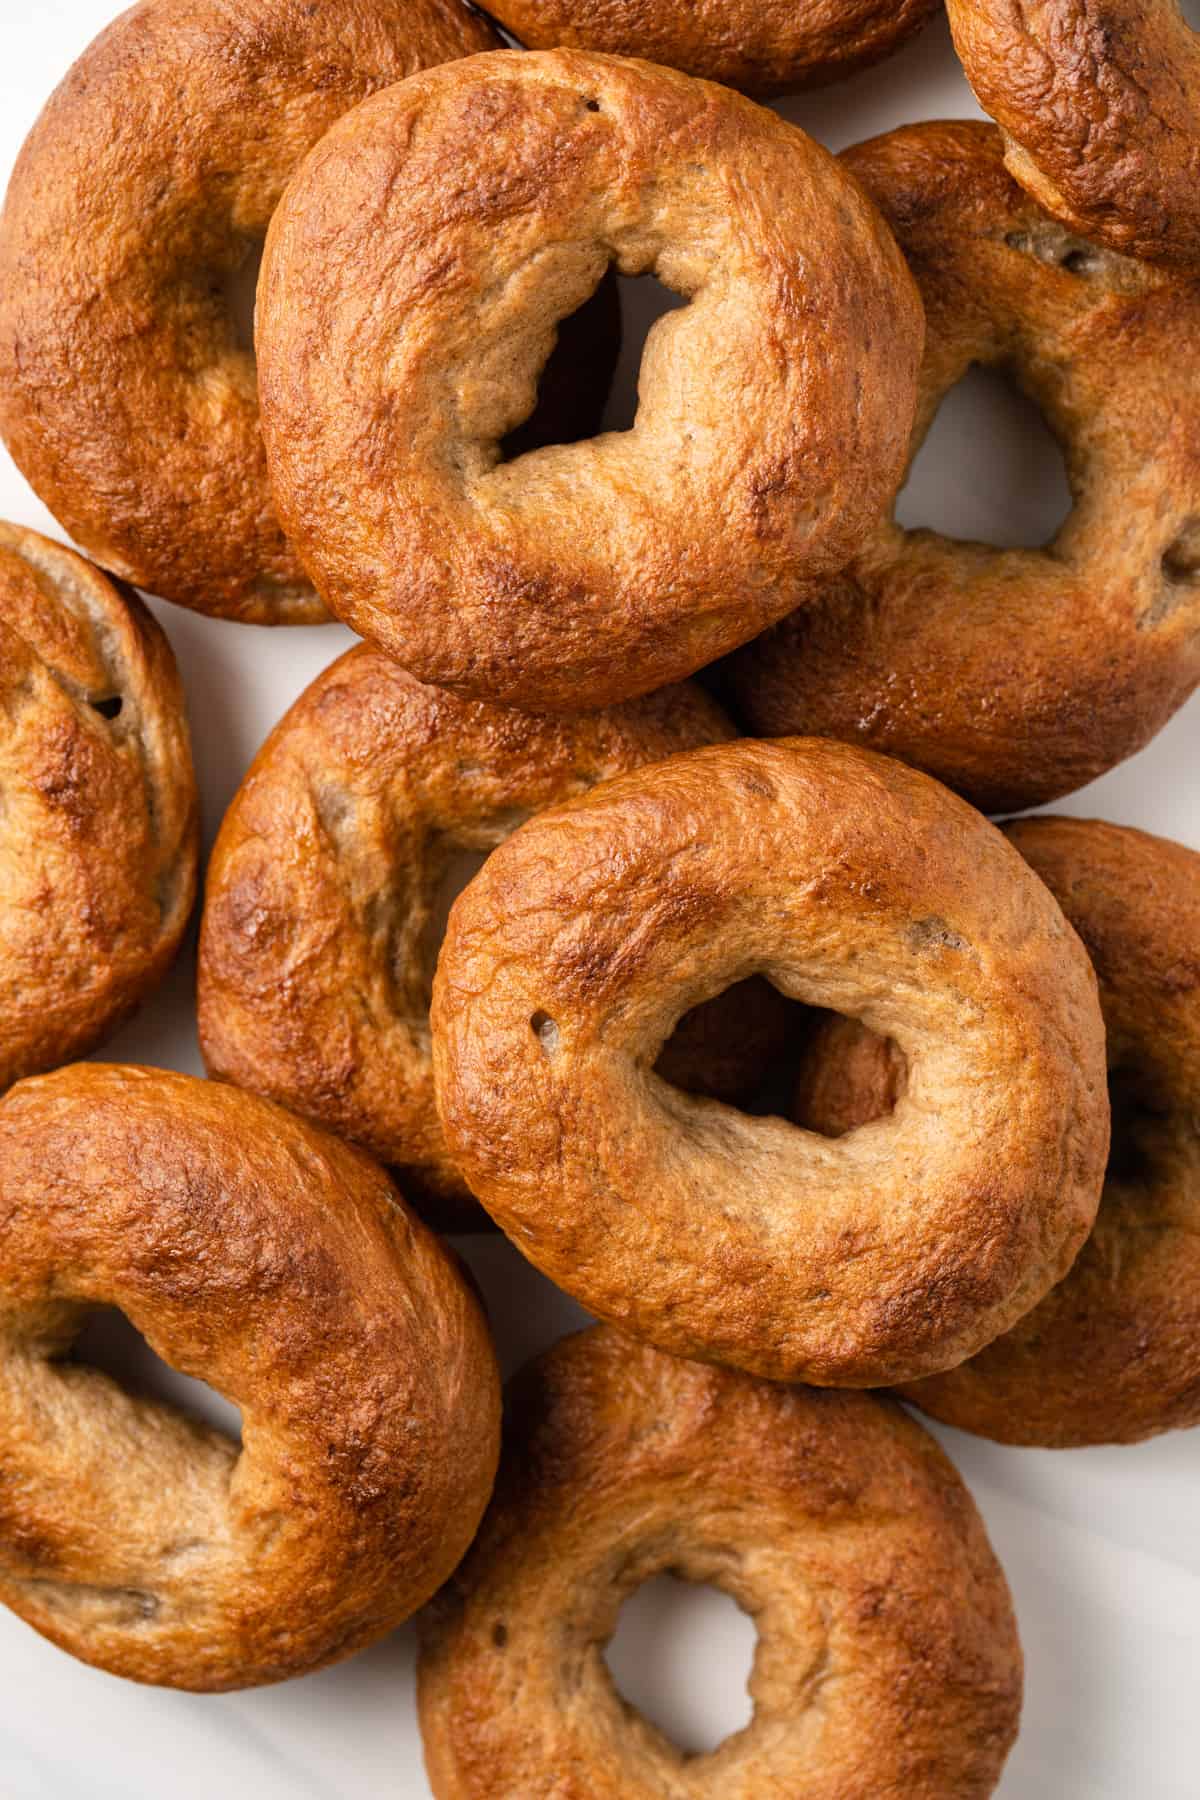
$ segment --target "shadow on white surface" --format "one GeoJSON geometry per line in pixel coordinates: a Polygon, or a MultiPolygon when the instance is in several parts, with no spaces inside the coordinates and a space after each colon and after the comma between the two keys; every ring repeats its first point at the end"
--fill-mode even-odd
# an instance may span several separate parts
{"type": "Polygon", "coordinates": [[[747,1688],[757,1641],[754,1623],[729,1596],[712,1586],[690,1583],[666,1573],[645,1584],[626,1601],[605,1657],[618,1692],[685,1754],[706,1754],[750,1722],[754,1710],[747,1688]]]}

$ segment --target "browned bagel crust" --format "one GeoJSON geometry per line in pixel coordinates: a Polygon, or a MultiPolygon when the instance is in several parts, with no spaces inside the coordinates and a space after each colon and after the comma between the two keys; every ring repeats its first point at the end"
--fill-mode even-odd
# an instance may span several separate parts
{"type": "Polygon", "coordinates": [[[253,354],[238,343],[225,285],[253,255],[292,169],[339,115],[369,94],[429,63],[495,46],[496,34],[456,0],[194,0],[143,0],[106,29],[75,64],[47,105],[18,158],[0,225],[0,430],[24,475],[74,539],[106,567],[142,587],[202,611],[259,623],[312,622],[327,616],[274,517],[262,448],[253,354]]]}
{"type": "Polygon", "coordinates": [[[17,1079],[83,1055],[116,1029],[163,977],[179,946],[196,896],[198,809],[183,691],[168,642],[141,600],[70,550],[23,527],[0,522],[0,792],[0,1091],[17,1079]]]}
{"type": "Polygon", "coordinates": [[[940,0],[821,0],[798,6],[795,0],[673,0],[491,0],[488,10],[530,49],[569,47],[643,59],[759,95],[778,94],[827,83],[889,56],[928,22],[940,0]]]}
{"type": "Polygon", "coordinates": [[[1044,549],[998,549],[896,526],[889,510],[843,577],[733,661],[735,705],[754,731],[772,736],[811,732],[849,738],[926,769],[989,812],[1042,803],[1079,787],[1146,744],[1200,680],[1200,368],[1178,348],[1200,338],[1200,284],[1118,258],[1069,236],[1022,193],[1004,169],[998,131],[981,123],[908,126],[846,152],[845,160],[891,223],[917,277],[929,321],[912,455],[919,449],[945,393],[976,363],[1007,368],[1038,404],[1064,447],[1075,507],[1056,536],[1044,549]]]}
{"type": "Polygon", "coordinates": [[[952,1366],[1014,1322],[1066,1272],[1094,1220],[1108,1142],[1103,1033],[1091,966],[1055,902],[999,832],[943,788],[902,765],[838,743],[720,744],[620,778],[523,826],[492,857],[453,908],[435,982],[432,1014],[438,1107],[448,1144],[471,1188],[527,1257],[595,1314],[676,1353],[727,1362],[769,1377],[848,1386],[879,1385],[952,1366]],[[680,1012],[754,972],[766,975],[791,998],[849,1013],[896,1041],[908,1059],[908,1089],[891,1117],[835,1143],[677,1091],[651,1072],[658,1049],[680,1012]]]}
{"type": "Polygon", "coordinates": [[[490,1493],[499,1443],[499,1385],[493,1350],[476,1300],[454,1259],[408,1211],[386,1177],[367,1157],[255,1096],[168,1072],[79,1064],[15,1087],[0,1107],[0,1598],[49,1639],[84,1660],[138,1681],[219,1691],[282,1679],[344,1657],[397,1625],[448,1576],[470,1541],[490,1493]],[[118,1304],[167,1362],[218,1387],[243,1413],[243,1448],[157,1401],[130,1397],[106,1376],[66,1359],[87,1311],[118,1304]]]}
{"type": "Polygon", "coordinates": [[[1006,1442],[1058,1447],[1135,1442],[1167,1430],[1200,1424],[1200,1045],[1200,856],[1183,846],[1133,830],[1094,821],[1042,817],[1010,824],[1007,834],[1056,896],[1092,957],[1099,979],[1114,1103],[1114,1144],[1096,1228],[1066,1278],[1017,1326],[959,1369],[907,1389],[905,1396],[948,1423],[1006,1442]]]}
{"type": "Polygon", "coordinates": [[[1073,229],[1123,254],[1195,270],[1200,264],[1200,48],[1178,5],[1164,0],[995,0],[947,0],[954,42],[978,99],[1006,132],[1006,160],[1013,175],[1045,209],[1073,229]]]}
{"type": "Polygon", "coordinates": [[[259,293],[259,358],[265,440],[281,518],[332,611],[420,677],[467,695],[544,712],[598,707],[653,690],[702,666],[790,609],[801,577],[840,567],[900,471],[922,332],[915,291],[883,223],[830,157],[793,127],[730,91],[652,65],[566,51],[474,57],[413,77],[344,117],[306,161],[272,223],[259,293]],[[692,302],[657,322],[646,344],[635,428],[501,462],[498,443],[529,412],[558,321],[580,305],[612,262],[626,275],[653,271],[692,302]]]}
{"type": "MultiPolygon", "coordinates": [[[[575,796],[613,775],[734,734],[728,720],[699,687],[681,686],[590,716],[546,718],[465,701],[419,683],[389,659],[363,645],[337,661],[307,689],[267,740],[227,813],[209,866],[201,939],[198,993],[201,1044],[211,1073],[282,1102],[360,1144],[395,1168],[404,1192],[443,1227],[476,1227],[483,1216],[446,1150],[434,1103],[428,1010],[443,917],[438,895],[465,855],[488,851],[533,812],[575,796]]],[[[726,1013],[724,1036],[692,1045],[689,1063],[673,1073],[690,1084],[710,1076],[736,1094],[743,1076],[734,1056],[747,1021],[726,1013]]],[[[750,1058],[757,1062],[775,1043],[771,1034],[750,1058]]],[[[760,1015],[777,997],[770,989],[758,999],[760,1015]]]]}
{"type": "Polygon", "coordinates": [[[804,1794],[805,1800],[982,1800],[993,1791],[1018,1728],[1023,1663],[1007,1586],[968,1491],[938,1447],[902,1410],[873,1396],[783,1388],[665,1356],[603,1327],[560,1342],[519,1376],[512,1387],[498,1490],[473,1551],[421,1621],[420,1714],[430,1784],[437,1800],[749,1800],[804,1794]],[[686,1757],[617,1695],[602,1655],[625,1598],[663,1570],[721,1587],[755,1618],[760,1634],[749,1688],[756,1707],[753,1722],[706,1757],[686,1757]]]}

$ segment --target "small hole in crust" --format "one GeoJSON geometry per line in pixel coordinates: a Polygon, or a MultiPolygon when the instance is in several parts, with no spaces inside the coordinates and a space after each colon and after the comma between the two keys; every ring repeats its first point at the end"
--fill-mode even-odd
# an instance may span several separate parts
{"type": "Polygon", "coordinates": [[[112,720],[118,717],[122,710],[123,704],[123,696],[115,695],[89,701],[90,707],[107,720],[112,720]]]}
{"type": "Polygon", "coordinates": [[[596,98],[590,98],[585,101],[586,110],[591,113],[597,113],[601,111],[601,103],[596,98]]]}
{"type": "Polygon", "coordinates": [[[1063,455],[1038,406],[1003,371],[975,366],[944,396],[897,501],[895,519],[906,531],[925,527],[951,539],[999,548],[1042,547],[1054,539],[1073,506],[1063,455]]]}
{"type": "Polygon", "coordinates": [[[687,1756],[704,1756],[749,1724],[754,1713],[747,1687],[758,1637],[753,1622],[734,1600],[717,1588],[665,1574],[646,1582],[626,1601],[605,1654],[611,1676],[621,1695],[687,1756]]]}
{"type": "Polygon", "coordinates": [[[1163,554],[1161,567],[1164,577],[1173,584],[1193,584],[1200,576],[1200,521],[1191,521],[1163,554]]]}
{"type": "Polygon", "coordinates": [[[493,1625],[492,1640],[494,1646],[499,1649],[504,1649],[508,1642],[508,1629],[505,1623],[499,1621],[493,1625]]]}
{"type": "Polygon", "coordinates": [[[557,1051],[559,1043],[559,1029],[557,1023],[544,1012],[538,1011],[531,1016],[530,1026],[546,1055],[551,1058],[557,1051]]]}
{"type": "Polygon", "coordinates": [[[89,1314],[66,1359],[107,1375],[129,1396],[157,1400],[197,1422],[214,1428],[236,1445],[241,1443],[242,1423],[238,1408],[205,1383],[181,1373],[162,1360],[123,1313],[118,1308],[99,1308],[89,1314]]]}

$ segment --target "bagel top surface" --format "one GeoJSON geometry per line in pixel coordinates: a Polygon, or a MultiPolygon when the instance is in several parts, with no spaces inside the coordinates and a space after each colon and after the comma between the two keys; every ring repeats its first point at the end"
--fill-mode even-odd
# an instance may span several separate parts
{"type": "Polygon", "coordinates": [[[559,1341],[511,1383],[496,1496],[470,1554],[421,1620],[420,1711],[428,1772],[436,1800],[746,1800],[803,1794],[806,1800],[982,1800],[992,1792],[1016,1733],[1022,1690],[1021,1654],[1007,1588],[969,1493],[932,1438],[897,1406],[873,1396],[782,1387],[661,1354],[605,1327],[559,1341]],[[724,1590],[753,1618],[759,1635],[749,1683],[753,1720],[706,1756],[686,1755],[618,1695],[603,1657],[625,1599],[665,1570],[724,1590]]]}
{"type": "Polygon", "coordinates": [[[1122,253],[1195,270],[1200,268],[1200,201],[1195,186],[1200,146],[1200,46],[1178,0],[1038,0],[948,0],[955,46],[980,103],[1005,131],[1007,160],[1013,175],[1058,219],[1122,253]]]}
{"type": "Polygon", "coordinates": [[[164,1071],[86,1063],[19,1084],[0,1105],[0,1598],[46,1636],[86,1661],[142,1681],[212,1691],[283,1679],[345,1656],[400,1622],[440,1584],[468,1545],[491,1488],[499,1436],[499,1376],[479,1306],[457,1263],[411,1215],[382,1171],[361,1153],[254,1095],[164,1071]],[[167,1363],[216,1387],[242,1411],[242,1446],[157,1400],[135,1396],[68,1354],[89,1312],[117,1305],[167,1363]]]}
{"type": "Polygon", "coordinates": [[[230,286],[249,269],[289,175],[336,118],[365,97],[428,64],[496,46],[492,28],[456,0],[177,0],[143,0],[99,34],[53,94],[17,159],[0,224],[0,428],[19,467],[74,539],[105,567],[151,591],[210,613],[259,622],[308,622],[326,615],[276,521],[263,458],[253,350],[239,338],[230,286]]]}
{"type": "Polygon", "coordinates": [[[794,0],[668,0],[495,0],[493,14],[532,50],[566,46],[644,59],[760,95],[781,93],[830,81],[885,57],[922,26],[935,10],[938,0],[813,0],[799,7],[794,0]]]}
{"type": "Polygon", "coordinates": [[[838,743],[721,744],[618,779],[529,822],[499,847],[453,907],[433,989],[434,1063],[442,1128],[471,1188],[526,1255],[591,1311],[677,1353],[731,1362],[760,1374],[837,1385],[878,1385],[953,1365],[1013,1323],[1067,1271],[1095,1217],[1108,1142],[1103,1031],[1090,964],[1055,901],[998,831],[938,784],[898,763],[838,743]],[[653,1072],[660,1047],[682,1011],[757,973],[794,999],[858,1016],[905,1052],[909,1080],[892,1116],[836,1142],[675,1089],[653,1072]]]}
{"type": "Polygon", "coordinates": [[[265,438],[280,515],[323,596],[338,616],[426,681],[528,710],[586,710],[649,691],[700,667],[790,608],[799,579],[840,565],[899,472],[907,437],[922,324],[911,280],[882,222],[835,161],[794,127],[732,92],[649,64],[568,51],[477,56],[414,76],[345,116],[303,164],[271,226],[260,289],[258,338],[265,438]],[[500,442],[530,412],[559,321],[579,308],[612,263],[625,275],[653,273],[691,302],[656,322],[644,349],[634,427],[501,461],[500,442]]]}
{"type": "Polygon", "coordinates": [[[1164,1430],[1200,1425],[1200,983],[1200,855],[1184,846],[1129,828],[1096,821],[1042,816],[1013,822],[1005,831],[1060,902],[1095,964],[1107,1036],[1114,1137],[1101,1207],[1092,1233],[1066,1279],[1010,1331],[961,1367],[906,1390],[906,1396],[946,1422],[1005,1441],[1055,1446],[1134,1442],[1164,1430]]]}
{"type": "Polygon", "coordinates": [[[141,600],[68,549],[25,528],[0,522],[0,698],[4,716],[0,760],[0,1086],[85,1053],[119,1024],[165,972],[181,940],[194,901],[198,850],[198,809],[183,691],[168,642],[141,600]]]}
{"type": "Polygon", "coordinates": [[[363,645],[338,660],[307,689],[264,744],[224,819],[207,877],[198,987],[200,1035],[210,1070],[320,1120],[396,1167],[403,1190],[435,1208],[440,1223],[477,1224],[480,1214],[445,1146],[435,1111],[428,1014],[433,975],[452,884],[531,814],[627,769],[731,735],[729,722],[701,688],[683,685],[594,715],[541,718],[463,700],[418,682],[390,659],[363,645]]]}
{"type": "Polygon", "coordinates": [[[1063,451],[1073,506],[1052,541],[1043,546],[998,547],[896,523],[894,486],[850,566],[733,662],[735,703],[752,729],[774,735],[810,733],[844,736],[924,768],[989,812],[1040,804],[1078,788],[1143,746],[1192,692],[1200,673],[1200,376],[1178,347],[1200,334],[1200,283],[1115,255],[1060,226],[1020,189],[1004,167],[1002,138],[994,125],[946,120],[901,127],[845,151],[842,161],[867,190],[896,234],[923,296],[927,328],[910,467],[944,397],[976,365],[1007,374],[1037,405],[1063,451]]]}

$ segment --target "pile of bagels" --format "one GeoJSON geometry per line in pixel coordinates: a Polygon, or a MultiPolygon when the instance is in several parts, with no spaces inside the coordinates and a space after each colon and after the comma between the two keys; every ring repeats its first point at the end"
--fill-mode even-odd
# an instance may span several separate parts
{"type": "MultiPolygon", "coordinates": [[[[0,429],[18,466],[79,550],[0,523],[0,1599],[68,1653],[131,1679],[212,1692],[277,1681],[347,1657],[420,1610],[420,1718],[437,1800],[967,1799],[992,1793],[1018,1729],[1023,1665],[1008,1589],[967,1489],[913,1410],[1007,1444],[1123,1444],[1200,1422],[1200,857],[1132,828],[1026,812],[1071,792],[1143,746],[1200,682],[1200,206],[1194,179],[1200,49],[1166,4],[1115,34],[1079,0],[948,0],[956,45],[990,122],[910,124],[835,157],[753,98],[827,81],[886,55],[929,18],[932,0],[496,0],[497,23],[453,0],[140,0],[83,53],[26,139],[0,221],[0,429]],[[232,621],[281,626],[338,618],[364,640],[313,682],[265,741],[221,824],[204,882],[196,1005],[209,1078],[85,1060],[162,980],[184,940],[200,888],[198,806],[183,691],[167,637],[135,589],[232,621]],[[1000,368],[1031,396],[1064,448],[1073,510],[1045,548],[1003,549],[897,525],[895,500],[943,397],[974,364],[1000,368]],[[706,1757],[687,1756],[618,1695],[603,1656],[625,1598],[664,1570],[725,1589],[757,1622],[753,1721],[706,1757]],[[599,1322],[528,1365],[505,1403],[481,1298],[444,1235],[492,1226],[599,1322]],[[97,1309],[119,1308],[161,1357],[241,1410],[241,1443],[89,1365],[80,1336],[97,1309]],[[646,338],[633,426],[600,429],[621,342],[617,277],[648,274],[680,298],[646,338]]],[[[235,696],[194,693],[193,730],[217,730],[235,696]]]]}

